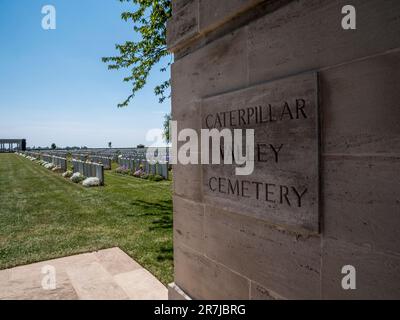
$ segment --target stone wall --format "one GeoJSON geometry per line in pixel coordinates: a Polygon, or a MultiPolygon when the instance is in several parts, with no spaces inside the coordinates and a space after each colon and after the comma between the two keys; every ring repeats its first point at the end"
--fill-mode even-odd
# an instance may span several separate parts
{"type": "MultiPolygon", "coordinates": [[[[223,100],[247,89],[310,73],[317,76],[318,98],[318,164],[311,171],[319,180],[317,211],[317,228],[297,228],[292,224],[266,216],[249,214],[253,208],[248,203],[249,211],[240,206],[217,204],[204,193],[204,168],[200,165],[174,165],[174,243],[175,283],[170,286],[170,298],[189,297],[195,299],[305,299],[400,298],[400,174],[400,2],[396,0],[355,0],[351,2],[357,11],[357,30],[342,30],[342,8],[347,1],[315,0],[282,1],[276,0],[174,0],[173,16],[168,25],[168,46],[176,54],[172,69],[172,105],[173,119],[178,121],[178,129],[191,128],[198,130],[202,129],[202,112],[210,99],[223,100]],[[341,281],[344,276],[341,272],[343,265],[353,265],[357,272],[357,290],[342,290],[341,281]]],[[[300,163],[306,159],[293,159],[300,163]]]]}

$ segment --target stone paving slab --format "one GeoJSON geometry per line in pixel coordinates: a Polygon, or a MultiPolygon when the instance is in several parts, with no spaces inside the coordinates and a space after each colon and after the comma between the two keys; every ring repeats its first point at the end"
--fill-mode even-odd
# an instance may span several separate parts
{"type": "Polygon", "coordinates": [[[26,265],[0,271],[0,300],[49,300],[53,299],[68,300],[84,299],[97,300],[144,300],[148,299],[155,300],[168,299],[167,288],[152,275],[119,248],[112,248],[103,250],[26,265]],[[56,283],[55,288],[44,289],[42,283],[49,278],[50,273],[46,273],[49,267],[54,267],[56,283]]]}
{"type": "Polygon", "coordinates": [[[130,300],[139,300],[143,299],[150,300],[161,300],[165,299],[165,287],[144,268],[141,268],[136,270],[125,273],[119,274],[114,276],[114,280],[118,283],[121,288],[123,288],[128,295],[130,300]]]}

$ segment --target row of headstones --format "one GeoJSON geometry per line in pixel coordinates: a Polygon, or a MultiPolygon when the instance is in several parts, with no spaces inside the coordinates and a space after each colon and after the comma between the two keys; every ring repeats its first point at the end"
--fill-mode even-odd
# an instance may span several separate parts
{"type": "Polygon", "coordinates": [[[86,161],[87,159],[87,155],[83,154],[72,154],[72,158],[75,160],[86,161]]]}
{"type": "Polygon", "coordinates": [[[122,157],[123,158],[136,160],[141,159],[139,160],[156,161],[161,163],[165,162],[169,162],[169,152],[164,151],[152,150],[149,148],[147,152],[142,152],[138,153],[132,152],[128,152],[121,155],[120,158],[122,157]]]}
{"type": "Polygon", "coordinates": [[[52,163],[53,159],[53,156],[45,154],[42,154],[40,158],[42,158],[40,159],[48,163],[52,163]]]}
{"type": "Polygon", "coordinates": [[[112,159],[108,157],[98,156],[91,155],[90,158],[91,162],[98,163],[103,165],[105,170],[111,170],[112,163],[112,159]]]}
{"type": "Polygon", "coordinates": [[[133,150],[131,151],[126,151],[121,153],[122,157],[126,158],[131,157],[142,158],[146,158],[146,150],[135,151],[133,150]]]}
{"type": "Polygon", "coordinates": [[[96,152],[95,154],[91,156],[91,158],[94,157],[101,157],[110,159],[112,161],[117,161],[118,159],[118,154],[108,153],[100,153],[96,152]]]}
{"type": "Polygon", "coordinates": [[[52,156],[52,163],[56,166],[61,168],[64,172],[67,171],[67,159],[62,157],[56,156],[52,156]]]}
{"type": "Polygon", "coordinates": [[[26,154],[25,155],[33,157],[37,159],[40,159],[41,155],[41,153],[28,151],[24,151],[26,152],[22,152],[22,154],[26,154]]]}
{"type": "Polygon", "coordinates": [[[82,175],[88,178],[91,177],[95,177],[99,179],[101,185],[104,185],[104,166],[100,164],[96,163],[86,162],[79,160],[72,159],[72,163],[73,167],[73,171],[74,173],[78,172],[82,175]]]}
{"type": "Polygon", "coordinates": [[[48,163],[51,163],[57,167],[61,168],[64,172],[67,171],[67,159],[65,158],[51,155],[38,153],[34,152],[25,152],[24,154],[35,158],[39,160],[42,160],[48,163]]]}
{"type": "MultiPolygon", "coordinates": [[[[100,164],[81,161],[72,159],[73,171],[74,173],[78,172],[86,177],[97,177],[99,180],[101,185],[104,185],[104,166],[100,164]]],[[[58,167],[60,167],[63,171],[67,171],[67,159],[62,157],[54,156],[46,154],[42,154],[33,152],[25,152],[24,154],[46,162],[51,163],[58,167]]]]}
{"type": "MultiPolygon", "coordinates": [[[[91,155],[102,156],[112,158],[122,155],[125,159],[126,157],[139,158],[146,158],[146,153],[154,154],[158,154],[163,157],[167,157],[170,153],[170,147],[148,147],[146,148],[141,148],[121,149],[123,150],[117,149],[105,149],[95,150],[87,149],[89,150],[72,151],[73,155],[89,156],[91,155]]],[[[46,150],[45,153],[47,154],[54,155],[62,157],[66,157],[71,151],[65,150],[46,150]]]]}
{"type": "Polygon", "coordinates": [[[170,152],[170,148],[162,147],[147,147],[149,148],[139,149],[125,150],[121,152],[122,155],[129,154],[136,155],[157,154],[164,155],[168,155],[170,152]]]}
{"type": "Polygon", "coordinates": [[[118,160],[119,166],[127,170],[129,170],[133,173],[138,171],[141,170],[147,174],[159,175],[163,177],[164,179],[168,179],[168,172],[169,166],[168,162],[158,163],[149,163],[148,161],[140,159],[119,158],[118,160]]]}
{"type": "Polygon", "coordinates": [[[88,154],[72,154],[72,158],[75,160],[79,160],[84,162],[87,161],[95,163],[98,163],[103,165],[105,170],[111,170],[112,164],[113,159],[109,157],[106,157],[88,154]]]}
{"type": "Polygon", "coordinates": [[[169,162],[170,148],[158,148],[148,147],[150,148],[124,150],[120,151],[114,150],[90,151],[91,150],[78,153],[73,153],[72,156],[73,159],[77,159],[83,161],[87,161],[98,162],[102,163],[105,167],[106,170],[108,166],[108,159],[111,159],[111,161],[118,161],[118,158],[122,157],[123,158],[135,159],[148,160],[153,159],[155,156],[159,162],[169,162]],[[106,158],[103,163],[103,159],[95,159],[98,158],[106,158]]]}
{"type": "Polygon", "coordinates": [[[46,153],[53,156],[57,156],[59,157],[66,158],[68,154],[68,152],[66,151],[47,151],[46,153]]]}

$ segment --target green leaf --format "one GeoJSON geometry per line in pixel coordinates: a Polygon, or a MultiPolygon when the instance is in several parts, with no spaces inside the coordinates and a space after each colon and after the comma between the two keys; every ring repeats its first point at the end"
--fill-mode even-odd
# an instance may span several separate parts
{"type": "MultiPolygon", "coordinates": [[[[120,15],[122,20],[133,23],[133,30],[139,34],[139,42],[126,41],[124,44],[117,44],[116,49],[120,55],[112,57],[103,57],[101,62],[108,63],[108,70],[128,69],[130,73],[122,81],[132,83],[132,93],[117,107],[123,107],[127,106],[136,93],[142,89],[146,85],[149,74],[153,67],[164,57],[172,55],[167,51],[166,40],[166,25],[167,21],[171,16],[171,0],[118,0],[121,2],[131,2],[135,7],[135,11],[131,12],[124,12],[120,15]]],[[[170,87],[170,80],[167,80],[154,88],[155,95],[159,97],[159,102],[162,103],[166,98],[171,96],[166,94],[170,87]]],[[[163,67],[160,71],[165,72],[172,62],[168,62],[167,66],[163,67]]]]}

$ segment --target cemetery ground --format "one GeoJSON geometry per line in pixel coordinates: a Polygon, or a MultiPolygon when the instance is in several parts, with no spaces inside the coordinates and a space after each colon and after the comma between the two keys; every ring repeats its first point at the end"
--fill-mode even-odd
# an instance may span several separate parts
{"type": "Polygon", "coordinates": [[[162,283],[167,284],[173,280],[172,213],[171,181],[155,182],[117,174],[111,171],[105,172],[106,185],[98,188],[85,188],[37,164],[15,154],[0,154],[0,269],[4,269],[35,262],[113,247],[119,247],[158,278],[162,283]]]}

